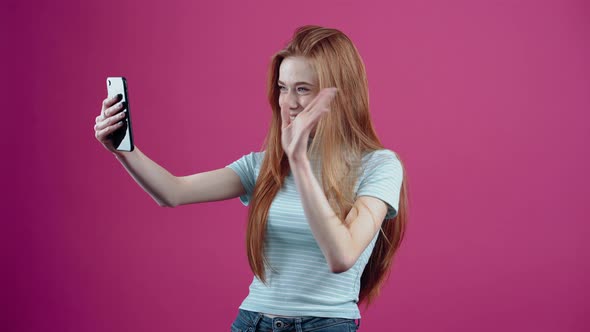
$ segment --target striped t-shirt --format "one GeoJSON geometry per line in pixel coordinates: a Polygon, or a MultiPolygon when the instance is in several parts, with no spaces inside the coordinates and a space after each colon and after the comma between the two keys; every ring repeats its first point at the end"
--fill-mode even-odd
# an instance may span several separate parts
{"type": "MultiPolygon", "coordinates": [[[[374,247],[379,231],[351,269],[341,273],[332,273],[310,229],[292,173],[288,174],[282,189],[278,192],[271,205],[268,216],[265,250],[265,254],[271,267],[265,269],[267,285],[263,284],[255,275],[249,289],[249,294],[239,308],[246,310],[284,316],[301,316],[332,317],[356,319],[361,317],[357,304],[360,288],[360,278],[374,247]]],[[[402,166],[393,151],[383,149],[371,152],[363,157],[360,175],[355,186],[356,196],[372,196],[380,199],[388,205],[386,219],[392,218],[397,214],[402,178],[402,166]]],[[[247,193],[239,198],[244,205],[249,204],[264,156],[263,151],[249,153],[227,166],[234,170],[239,176],[247,193]]]]}

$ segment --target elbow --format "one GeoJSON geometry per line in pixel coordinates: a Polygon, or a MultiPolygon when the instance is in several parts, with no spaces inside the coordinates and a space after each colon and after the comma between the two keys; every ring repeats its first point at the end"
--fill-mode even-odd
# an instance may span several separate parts
{"type": "Polygon", "coordinates": [[[347,271],[354,266],[355,262],[356,261],[351,258],[347,257],[340,257],[342,258],[332,260],[329,264],[329,267],[332,273],[337,274],[342,273],[347,271]]]}
{"type": "Polygon", "coordinates": [[[337,274],[343,273],[349,270],[351,268],[343,265],[342,266],[338,265],[333,265],[329,267],[332,273],[337,274]]]}
{"type": "Polygon", "coordinates": [[[175,202],[159,200],[156,200],[156,201],[160,207],[170,208],[174,208],[175,207],[179,205],[175,202]]]}

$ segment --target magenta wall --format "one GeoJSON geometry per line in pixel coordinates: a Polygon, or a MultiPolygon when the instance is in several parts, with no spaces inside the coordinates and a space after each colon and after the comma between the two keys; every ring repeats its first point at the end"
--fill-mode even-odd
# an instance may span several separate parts
{"type": "Polygon", "coordinates": [[[191,1],[159,3],[103,0],[90,3],[75,1],[2,2],[3,60],[3,189],[1,305],[1,331],[228,331],[251,280],[244,248],[246,208],[237,200],[165,209],[158,206],[94,138],[93,125],[106,92],[105,77],[121,75],[128,77],[136,143],[146,154],[178,176],[224,166],[261,146],[270,114],[265,99],[266,67],[271,54],[281,48],[298,25],[317,24],[339,28],[353,38],[365,61],[369,77],[373,120],[384,145],[399,153],[406,165],[411,200],[410,225],[391,277],[374,307],[363,311],[362,331],[588,331],[590,327],[590,206],[590,115],[590,7],[588,1],[387,1],[362,3],[358,1],[191,1]]]}

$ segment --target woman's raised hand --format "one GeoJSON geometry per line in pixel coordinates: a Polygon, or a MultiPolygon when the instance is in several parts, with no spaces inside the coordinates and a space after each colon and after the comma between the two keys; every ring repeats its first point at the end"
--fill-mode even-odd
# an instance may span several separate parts
{"type": "Polygon", "coordinates": [[[125,124],[125,112],[121,112],[126,106],[124,102],[118,102],[122,97],[120,94],[113,97],[103,100],[101,114],[96,117],[94,129],[96,139],[108,150],[116,153],[117,151],[113,144],[113,139],[110,135],[125,124]]]}
{"type": "Polygon", "coordinates": [[[330,111],[330,104],[337,92],[337,88],[326,88],[321,90],[318,94],[309,104],[306,108],[302,111],[293,119],[291,119],[289,107],[284,106],[281,108],[282,128],[282,133],[281,137],[283,149],[290,160],[297,159],[301,157],[305,157],[307,153],[308,141],[311,131],[317,123],[323,114],[330,111]]]}

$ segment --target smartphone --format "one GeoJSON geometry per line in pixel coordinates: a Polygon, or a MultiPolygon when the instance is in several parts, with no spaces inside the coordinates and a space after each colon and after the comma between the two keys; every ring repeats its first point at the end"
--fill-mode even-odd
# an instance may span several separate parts
{"type": "Polygon", "coordinates": [[[126,114],[123,120],[123,126],[114,132],[110,134],[114,147],[119,151],[127,151],[129,152],[134,150],[130,111],[130,107],[128,95],[127,83],[125,77],[107,77],[106,82],[107,86],[108,98],[113,97],[118,94],[122,95],[120,102],[126,102],[126,108],[122,111],[126,114]]]}

